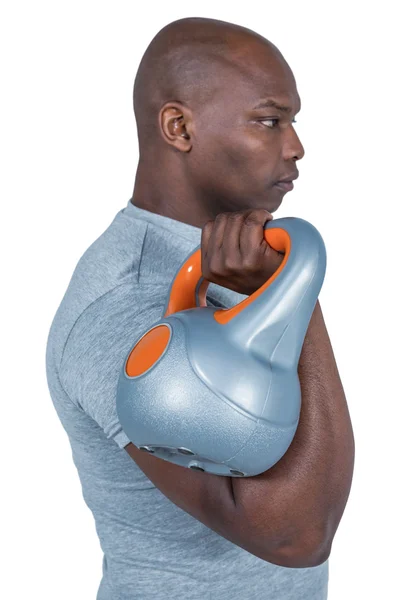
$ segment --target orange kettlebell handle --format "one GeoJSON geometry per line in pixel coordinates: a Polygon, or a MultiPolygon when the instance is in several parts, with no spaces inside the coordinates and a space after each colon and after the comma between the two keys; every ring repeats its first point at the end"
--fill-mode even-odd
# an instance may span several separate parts
{"type": "MultiPolygon", "coordinates": [[[[184,263],[178,272],[171,287],[168,305],[164,317],[171,315],[174,313],[199,306],[206,307],[206,293],[210,282],[202,277],[201,266],[201,247],[200,247],[192,253],[184,263]],[[201,278],[203,279],[198,290],[199,305],[196,304],[196,290],[201,278]]],[[[291,242],[288,232],[279,227],[268,229],[267,226],[264,230],[264,239],[273,249],[280,252],[284,252],[284,258],[280,266],[266,282],[257,290],[247,298],[233,307],[228,309],[222,309],[215,311],[214,317],[219,323],[224,324],[228,322],[235,316],[244,309],[270,285],[284,268],[290,254],[291,242]]]]}

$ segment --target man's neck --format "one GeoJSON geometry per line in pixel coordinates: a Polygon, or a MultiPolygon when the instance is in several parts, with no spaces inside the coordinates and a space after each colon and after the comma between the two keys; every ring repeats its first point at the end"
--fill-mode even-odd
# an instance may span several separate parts
{"type": "Polygon", "coordinates": [[[189,181],[186,173],[181,163],[177,162],[167,165],[155,155],[149,159],[141,159],[138,165],[133,193],[131,201],[135,206],[202,229],[207,221],[215,219],[216,214],[222,210],[215,213],[217,202],[208,195],[205,198],[203,190],[193,188],[193,183],[189,181]]]}

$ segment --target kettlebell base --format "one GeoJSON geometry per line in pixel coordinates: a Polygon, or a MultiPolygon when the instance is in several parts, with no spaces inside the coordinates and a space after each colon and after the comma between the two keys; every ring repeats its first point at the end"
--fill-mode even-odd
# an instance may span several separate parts
{"type": "MultiPolygon", "coordinates": [[[[274,466],[284,455],[292,442],[298,423],[287,428],[277,427],[265,421],[260,421],[253,433],[243,446],[232,456],[225,460],[212,460],[206,452],[196,452],[195,445],[190,448],[186,445],[178,447],[161,443],[144,443],[143,437],[139,432],[131,438],[134,444],[141,450],[154,455],[162,459],[180,466],[221,476],[240,477],[249,477],[258,475],[274,466]]],[[[209,454],[213,454],[211,447],[209,454]]]]}
{"type": "Polygon", "coordinates": [[[196,455],[194,452],[186,448],[177,448],[170,446],[158,446],[150,444],[144,444],[139,446],[139,449],[145,452],[156,455],[157,457],[190,469],[220,475],[243,477],[250,475],[226,465],[213,461],[208,458],[196,455]],[[222,469],[225,473],[220,473],[222,469]]]}

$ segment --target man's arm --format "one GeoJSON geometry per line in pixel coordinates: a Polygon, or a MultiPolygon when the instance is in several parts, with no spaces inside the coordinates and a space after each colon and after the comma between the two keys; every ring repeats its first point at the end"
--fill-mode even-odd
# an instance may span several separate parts
{"type": "Polygon", "coordinates": [[[298,366],[302,397],[302,405],[299,424],[291,445],[283,457],[269,470],[257,476],[243,479],[232,478],[233,494],[237,512],[243,521],[255,547],[266,548],[265,541],[272,539],[278,530],[288,544],[282,544],[281,551],[293,567],[310,566],[310,557],[314,556],[314,564],[319,564],[329,556],[332,542],[345,508],[350,491],[353,473],[355,449],[352,427],[346,400],[319,301],[317,301],[305,338],[298,366]],[[306,565],[303,558],[308,556],[306,565]]]}

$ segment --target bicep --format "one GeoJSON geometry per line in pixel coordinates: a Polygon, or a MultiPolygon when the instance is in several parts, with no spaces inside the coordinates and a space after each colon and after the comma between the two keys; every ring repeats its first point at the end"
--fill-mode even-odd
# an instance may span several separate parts
{"type": "Polygon", "coordinates": [[[232,482],[230,477],[221,477],[203,472],[198,472],[175,464],[139,450],[134,444],[130,443],[124,449],[156,487],[172,502],[195,518],[214,530],[219,529],[218,534],[233,520],[233,515],[235,511],[235,506],[232,488],[232,482]]]}
{"type": "MultiPolygon", "coordinates": [[[[265,540],[260,531],[255,531],[253,521],[244,519],[235,502],[231,477],[219,476],[204,472],[197,472],[151,455],[140,450],[132,442],[123,448],[154,485],[172,502],[224,538],[261,559],[280,566],[292,566],[278,550],[283,546],[281,538],[265,540]]],[[[245,478],[240,481],[245,484],[245,478]]]]}

